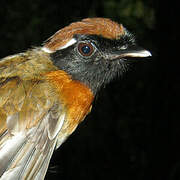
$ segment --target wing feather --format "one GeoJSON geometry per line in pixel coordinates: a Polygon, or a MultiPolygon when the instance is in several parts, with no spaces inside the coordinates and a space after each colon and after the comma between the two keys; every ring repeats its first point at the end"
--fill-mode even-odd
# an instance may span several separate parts
{"type": "Polygon", "coordinates": [[[47,170],[49,162],[55,147],[57,140],[57,136],[61,129],[66,117],[66,113],[63,107],[59,101],[56,94],[48,83],[44,81],[26,80],[22,80],[17,77],[11,78],[4,80],[4,79],[0,81],[0,180],[29,179],[35,179],[39,180],[43,179],[47,170]]]}

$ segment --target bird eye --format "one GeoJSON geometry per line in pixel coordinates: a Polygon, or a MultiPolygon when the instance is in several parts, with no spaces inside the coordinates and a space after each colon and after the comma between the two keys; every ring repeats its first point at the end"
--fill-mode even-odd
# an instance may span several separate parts
{"type": "Polygon", "coordinates": [[[78,46],[78,51],[79,51],[81,55],[86,56],[91,56],[94,51],[94,48],[92,44],[90,43],[79,43],[78,46]]]}

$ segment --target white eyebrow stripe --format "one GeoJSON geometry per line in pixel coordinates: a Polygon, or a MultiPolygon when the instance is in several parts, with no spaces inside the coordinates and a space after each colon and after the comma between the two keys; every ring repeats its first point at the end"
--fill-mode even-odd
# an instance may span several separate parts
{"type": "MultiPolygon", "coordinates": [[[[78,41],[76,39],[72,38],[72,39],[68,41],[65,45],[60,47],[57,49],[55,50],[57,51],[58,50],[64,49],[76,43],[78,41]]],[[[52,50],[44,46],[43,45],[42,50],[47,53],[51,53],[56,52],[54,51],[52,50]]]]}
{"type": "Polygon", "coordinates": [[[48,53],[52,53],[55,52],[46,47],[43,47],[41,48],[44,52],[48,53]]]}
{"type": "Polygon", "coordinates": [[[58,49],[56,50],[60,50],[68,47],[76,43],[78,41],[76,39],[72,38],[71,40],[67,42],[64,46],[62,46],[58,49]]]}

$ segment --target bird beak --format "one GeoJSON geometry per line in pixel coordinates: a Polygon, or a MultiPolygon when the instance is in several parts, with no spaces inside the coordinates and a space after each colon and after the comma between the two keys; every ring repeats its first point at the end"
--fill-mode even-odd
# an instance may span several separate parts
{"type": "Polygon", "coordinates": [[[125,49],[112,52],[111,57],[111,58],[109,59],[114,60],[118,59],[123,58],[123,60],[129,60],[128,57],[132,59],[132,58],[137,57],[148,57],[153,55],[149,52],[150,51],[144,49],[140,47],[136,47],[138,46],[130,48],[125,49]]]}

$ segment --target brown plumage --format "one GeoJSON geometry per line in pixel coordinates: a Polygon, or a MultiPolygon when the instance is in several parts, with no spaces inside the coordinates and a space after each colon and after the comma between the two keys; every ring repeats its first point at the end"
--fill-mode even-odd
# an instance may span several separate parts
{"type": "Polygon", "coordinates": [[[123,26],[116,23],[109,19],[103,18],[86,18],[88,19],[84,19],[81,21],[73,23],[66,27],[60,30],[51,37],[48,40],[45,44],[45,47],[49,48],[50,50],[54,51],[58,49],[62,46],[66,44],[69,40],[73,38],[73,35],[78,34],[83,34],[100,35],[106,38],[113,39],[121,38],[119,37],[124,34],[124,31],[123,26]]]}
{"type": "Polygon", "coordinates": [[[127,66],[125,57],[131,56],[142,57],[151,56],[148,51],[141,49],[135,50],[135,44],[131,35],[120,25],[108,19],[100,18],[88,18],[79,22],[73,23],[57,32],[41,47],[35,48],[16,55],[6,57],[0,60],[0,180],[12,180],[16,179],[21,180],[28,179],[43,180],[45,176],[53,151],[61,145],[66,139],[76,128],[79,123],[84,119],[91,109],[93,100],[98,90],[112,79],[118,72],[123,73],[127,66]],[[125,44],[129,47],[133,47],[133,51],[125,50],[125,44]]]}

